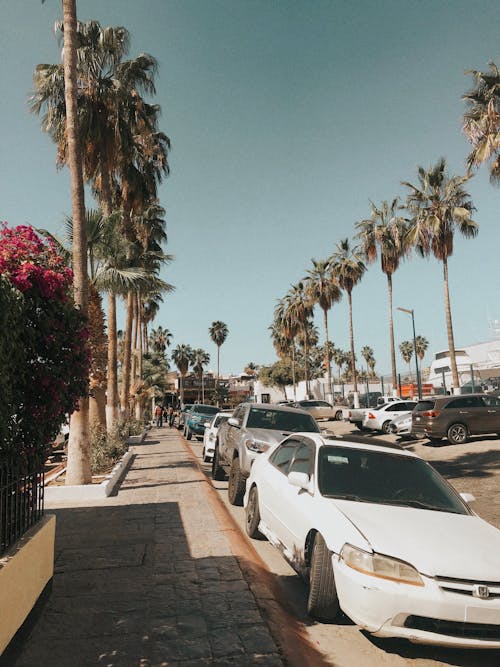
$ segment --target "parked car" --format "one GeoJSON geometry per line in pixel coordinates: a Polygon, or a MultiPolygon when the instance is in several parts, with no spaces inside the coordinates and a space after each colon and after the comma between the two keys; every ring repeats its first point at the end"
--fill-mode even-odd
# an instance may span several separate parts
{"type": "Polygon", "coordinates": [[[183,434],[186,439],[190,440],[194,434],[198,439],[202,439],[205,431],[205,423],[218,412],[219,408],[213,405],[197,404],[193,404],[189,412],[185,413],[184,431],[183,434]]]}
{"type": "Polygon", "coordinates": [[[222,411],[215,414],[209,422],[205,422],[205,429],[203,439],[203,446],[202,457],[204,462],[208,462],[212,461],[215,444],[219,427],[231,416],[232,412],[230,411],[222,411]]]}
{"type": "Polygon", "coordinates": [[[231,417],[221,427],[216,441],[212,465],[212,477],[216,480],[222,480],[229,474],[228,495],[229,502],[234,505],[242,505],[246,481],[254,461],[264,452],[291,433],[301,431],[319,433],[319,428],[315,420],[308,412],[287,406],[253,403],[243,403],[238,406],[231,417]]]}
{"type": "Polygon", "coordinates": [[[500,434],[500,398],[489,394],[468,394],[461,396],[447,396],[430,398],[419,401],[412,416],[412,433],[421,437],[427,437],[432,443],[438,443],[445,437],[452,444],[462,444],[466,442],[469,436],[492,433],[500,434]]]}
{"type": "Polygon", "coordinates": [[[415,401],[394,401],[381,406],[376,409],[369,409],[364,413],[363,422],[364,429],[379,431],[385,433],[389,433],[389,427],[391,422],[394,418],[403,414],[409,415],[418,403],[415,401]]]}
{"type": "Polygon", "coordinates": [[[290,404],[293,407],[306,410],[308,412],[317,420],[342,419],[342,409],[338,407],[335,407],[326,401],[313,399],[295,401],[290,404]],[[340,417],[336,417],[339,413],[340,417]]]}
{"type": "Polygon", "coordinates": [[[194,404],[184,404],[179,412],[179,416],[177,426],[178,429],[184,429],[186,418],[187,412],[188,414],[194,404]]]}
{"type": "Polygon", "coordinates": [[[397,435],[404,439],[408,438],[409,439],[414,438],[411,433],[412,423],[412,414],[403,413],[395,418],[390,422],[389,428],[389,432],[393,434],[397,435]]]}
{"type": "Polygon", "coordinates": [[[500,648],[500,531],[474,514],[467,503],[473,496],[458,493],[432,466],[413,453],[392,444],[359,437],[333,438],[311,433],[290,435],[276,447],[262,455],[252,467],[244,500],[246,532],[253,538],[265,536],[309,582],[307,608],[310,615],[322,621],[335,621],[341,610],[364,629],[377,636],[405,638],[414,642],[460,647],[500,648]]]}

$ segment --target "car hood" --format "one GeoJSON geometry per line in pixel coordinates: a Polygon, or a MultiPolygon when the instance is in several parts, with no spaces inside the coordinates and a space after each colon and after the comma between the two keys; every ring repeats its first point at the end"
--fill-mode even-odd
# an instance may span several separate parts
{"type": "Polygon", "coordinates": [[[371,504],[340,500],[333,500],[335,504],[340,510],[355,526],[376,552],[398,558],[410,563],[422,573],[433,576],[500,582],[500,531],[475,515],[463,515],[412,508],[371,504]]]}

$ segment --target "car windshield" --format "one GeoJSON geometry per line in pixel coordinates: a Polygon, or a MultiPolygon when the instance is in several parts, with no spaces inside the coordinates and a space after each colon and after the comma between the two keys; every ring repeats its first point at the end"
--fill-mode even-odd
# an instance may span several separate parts
{"type": "Polygon", "coordinates": [[[328,446],[324,446],[319,449],[318,472],[318,482],[320,493],[327,497],[371,503],[404,506],[469,515],[469,510],[460,497],[432,466],[421,459],[378,451],[328,446]]]}
{"type": "Polygon", "coordinates": [[[257,428],[284,431],[285,432],[298,432],[302,431],[309,432],[319,432],[319,428],[313,418],[309,415],[296,412],[267,409],[267,410],[251,408],[246,425],[249,428],[257,428]]]}
{"type": "Polygon", "coordinates": [[[218,408],[216,406],[202,405],[195,405],[193,409],[193,412],[199,413],[201,414],[212,415],[216,414],[218,412],[218,408]]]}

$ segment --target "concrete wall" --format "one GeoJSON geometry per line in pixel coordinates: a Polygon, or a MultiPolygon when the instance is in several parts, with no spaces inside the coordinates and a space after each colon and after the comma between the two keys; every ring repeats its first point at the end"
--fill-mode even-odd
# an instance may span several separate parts
{"type": "Polygon", "coordinates": [[[46,585],[53,575],[55,531],[56,520],[54,515],[45,515],[37,524],[28,531],[0,561],[0,656],[5,649],[19,628],[25,620],[46,585]]]}

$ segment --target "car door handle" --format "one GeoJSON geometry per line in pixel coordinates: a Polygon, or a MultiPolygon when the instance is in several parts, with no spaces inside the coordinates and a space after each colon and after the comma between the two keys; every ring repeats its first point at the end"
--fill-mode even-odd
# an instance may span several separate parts
{"type": "Polygon", "coordinates": [[[459,411],[459,414],[469,414],[469,411],[459,411]]]}
{"type": "Polygon", "coordinates": [[[489,410],[486,412],[491,413],[496,413],[496,410],[489,410]]]}

